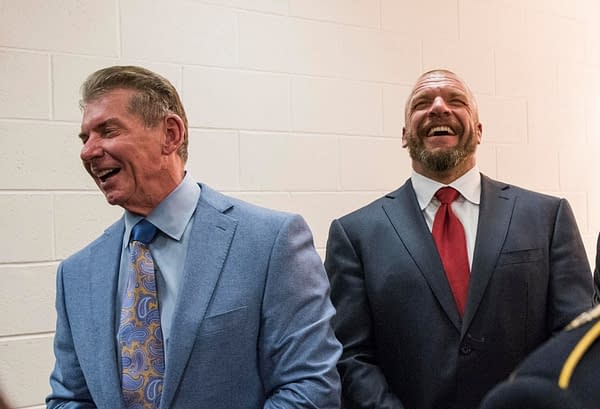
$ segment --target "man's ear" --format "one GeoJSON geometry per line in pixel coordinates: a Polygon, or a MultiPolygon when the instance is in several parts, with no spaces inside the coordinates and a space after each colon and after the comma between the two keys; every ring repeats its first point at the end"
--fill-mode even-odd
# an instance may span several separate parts
{"type": "Polygon", "coordinates": [[[185,133],[185,127],[182,119],[178,115],[174,114],[169,114],[164,118],[165,132],[165,137],[162,148],[163,154],[169,154],[177,151],[184,141],[185,133]]]}
{"type": "Polygon", "coordinates": [[[408,146],[406,135],[406,127],[403,127],[402,130],[402,147],[405,148],[408,146]]]}
{"type": "Polygon", "coordinates": [[[483,131],[483,127],[481,123],[479,122],[477,125],[477,143],[480,144],[481,144],[482,135],[483,131]]]}

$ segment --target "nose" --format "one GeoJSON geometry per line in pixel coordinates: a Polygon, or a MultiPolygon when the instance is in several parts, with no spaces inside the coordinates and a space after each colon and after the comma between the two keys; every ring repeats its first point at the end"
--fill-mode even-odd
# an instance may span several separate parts
{"type": "Polygon", "coordinates": [[[431,107],[429,114],[433,116],[438,115],[449,115],[450,113],[450,109],[446,102],[442,96],[436,96],[433,101],[431,107]]]}
{"type": "Polygon", "coordinates": [[[99,157],[103,156],[104,153],[101,142],[101,138],[97,137],[92,133],[84,143],[80,153],[80,157],[83,162],[87,162],[99,157]]]}

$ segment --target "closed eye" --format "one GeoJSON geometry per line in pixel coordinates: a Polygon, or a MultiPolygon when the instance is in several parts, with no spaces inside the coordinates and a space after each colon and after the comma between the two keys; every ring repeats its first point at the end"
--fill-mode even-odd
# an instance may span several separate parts
{"type": "Polygon", "coordinates": [[[103,137],[107,138],[111,138],[118,135],[118,129],[114,128],[110,128],[106,127],[108,128],[103,129],[102,134],[103,137]]]}
{"type": "Polygon", "coordinates": [[[462,99],[452,99],[450,102],[450,104],[458,106],[466,106],[468,102],[462,99]]]}
{"type": "Polygon", "coordinates": [[[418,110],[427,108],[431,103],[431,101],[421,99],[423,100],[418,100],[413,103],[412,108],[414,110],[418,110]]]}

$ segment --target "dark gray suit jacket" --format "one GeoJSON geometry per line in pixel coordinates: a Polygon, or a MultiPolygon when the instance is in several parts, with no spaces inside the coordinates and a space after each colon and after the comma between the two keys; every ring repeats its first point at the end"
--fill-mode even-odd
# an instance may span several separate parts
{"type": "MultiPolygon", "coordinates": [[[[223,195],[203,185],[196,210],[185,267],[166,354],[166,369],[160,408],[194,409],[339,408],[339,377],[335,366],[342,349],[329,324],[334,311],[329,298],[329,285],[320,258],[314,248],[310,230],[301,217],[258,207],[223,195]]],[[[123,409],[115,343],[115,301],[124,224],[122,218],[91,244],[61,263],[57,277],[57,326],[55,338],[56,364],[50,380],[52,391],[47,400],[47,408],[79,408],[123,409]]]]}
{"type": "Polygon", "coordinates": [[[594,279],[595,287],[594,300],[595,304],[600,304],[600,233],[597,240],[596,258],[595,261],[594,279]]]}
{"type": "Polygon", "coordinates": [[[571,210],[567,201],[518,188],[482,176],[481,203],[470,285],[464,320],[459,316],[434,243],[420,209],[410,180],[397,190],[362,208],[333,222],[330,229],[325,266],[332,284],[332,299],[337,311],[333,328],[345,348],[338,366],[342,380],[343,402],[347,409],[361,408],[462,409],[475,408],[487,390],[507,376],[523,357],[581,312],[591,307],[592,281],[588,260],[571,210]]]}
{"type": "Polygon", "coordinates": [[[509,379],[493,388],[486,396],[482,402],[480,409],[597,409],[600,405],[600,390],[599,386],[600,372],[600,313],[600,305],[583,314],[561,332],[554,336],[526,358],[511,375],[509,379]]]}

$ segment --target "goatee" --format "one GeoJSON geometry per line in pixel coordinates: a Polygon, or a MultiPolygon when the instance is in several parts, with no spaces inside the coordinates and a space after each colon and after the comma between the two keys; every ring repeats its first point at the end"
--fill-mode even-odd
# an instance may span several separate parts
{"type": "Polygon", "coordinates": [[[420,138],[409,135],[407,139],[407,145],[409,152],[411,158],[420,163],[426,168],[434,172],[444,172],[452,169],[456,167],[468,157],[474,153],[476,149],[476,144],[472,142],[474,138],[471,134],[464,143],[448,149],[440,149],[436,151],[428,151],[420,138]]]}

